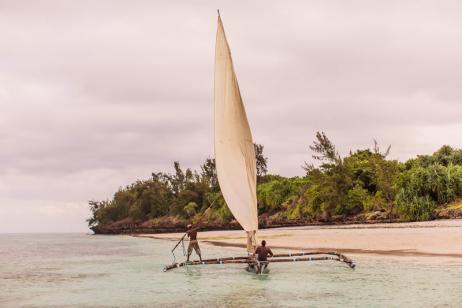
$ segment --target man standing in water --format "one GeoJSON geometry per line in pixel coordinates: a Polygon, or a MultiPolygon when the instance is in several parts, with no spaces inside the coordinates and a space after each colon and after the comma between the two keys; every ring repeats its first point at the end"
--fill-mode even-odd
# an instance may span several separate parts
{"type": "Polygon", "coordinates": [[[199,228],[195,228],[193,229],[191,224],[190,224],[186,227],[188,228],[187,233],[188,236],[190,240],[189,242],[187,254],[187,261],[185,262],[189,262],[189,258],[191,254],[193,249],[194,249],[196,253],[199,257],[200,261],[202,261],[201,254],[201,253],[197,239],[197,229],[199,228]]]}

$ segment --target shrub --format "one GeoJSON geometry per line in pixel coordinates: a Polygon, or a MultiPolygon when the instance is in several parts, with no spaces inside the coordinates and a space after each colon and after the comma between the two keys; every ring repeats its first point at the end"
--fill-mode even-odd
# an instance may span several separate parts
{"type": "Polygon", "coordinates": [[[414,221],[422,221],[429,220],[434,218],[435,203],[431,200],[429,196],[419,197],[421,196],[416,196],[409,200],[398,202],[398,209],[401,216],[407,220],[414,221]]]}

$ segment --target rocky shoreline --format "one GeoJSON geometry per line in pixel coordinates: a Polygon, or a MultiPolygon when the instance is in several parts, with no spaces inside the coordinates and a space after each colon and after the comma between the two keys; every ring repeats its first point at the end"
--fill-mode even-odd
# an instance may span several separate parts
{"type": "MultiPolygon", "coordinates": [[[[259,218],[259,229],[268,229],[286,227],[309,226],[338,225],[363,224],[392,223],[403,223],[410,222],[401,219],[396,215],[389,215],[383,212],[378,211],[370,213],[357,215],[352,217],[334,216],[327,220],[293,220],[283,219],[262,214],[259,218]]],[[[190,221],[169,217],[165,218],[145,221],[137,221],[130,218],[126,218],[106,225],[96,225],[90,229],[96,234],[116,235],[119,234],[154,234],[183,232],[186,228],[190,221]]],[[[239,230],[243,228],[234,220],[228,223],[208,222],[201,223],[201,231],[207,231],[230,230],[239,230]]],[[[443,208],[435,213],[435,219],[458,219],[462,218],[462,209],[453,209],[443,208]]]]}

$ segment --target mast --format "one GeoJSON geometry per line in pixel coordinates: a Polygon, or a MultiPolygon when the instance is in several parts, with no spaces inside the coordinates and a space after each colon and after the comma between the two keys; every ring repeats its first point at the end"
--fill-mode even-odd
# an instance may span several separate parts
{"type": "Polygon", "coordinates": [[[256,165],[255,152],[251,132],[240,91],[232,60],[231,53],[226,37],[222,21],[218,11],[218,25],[216,37],[214,89],[215,149],[215,156],[218,179],[223,196],[228,206],[235,218],[247,233],[247,251],[252,254],[256,245],[255,235],[258,228],[258,222],[256,188],[256,165]]]}

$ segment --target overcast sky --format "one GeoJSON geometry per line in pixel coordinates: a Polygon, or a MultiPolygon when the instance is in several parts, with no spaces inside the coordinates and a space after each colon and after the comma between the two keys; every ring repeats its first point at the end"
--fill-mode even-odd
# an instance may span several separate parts
{"type": "Polygon", "coordinates": [[[118,188],[138,179],[147,179],[153,171],[171,171],[173,160],[179,160],[183,166],[195,168],[213,153],[213,122],[212,115],[214,44],[216,27],[216,9],[220,8],[255,141],[264,145],[271,172],[289,176],[303,175],[303,161],[311,161],[310,146],[316,131],[325,131],[344,155],[351,149],[372,147],[374,137],[383,148],[392,144],[391,158],[404,160],[421,153],[430,154],[443,144],[462,147],[462,1],[452,1],[225,1],[0,1],[0,232],[87,232],[85,219],[89,216],[87,200],[110,198],[118,188]]]}

